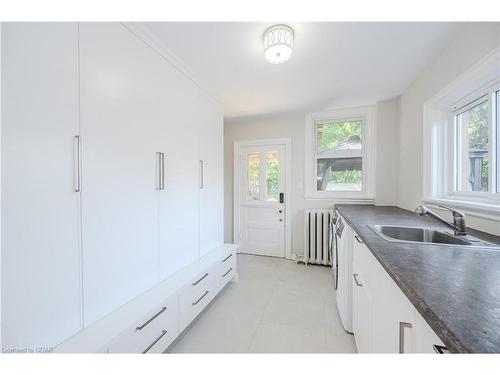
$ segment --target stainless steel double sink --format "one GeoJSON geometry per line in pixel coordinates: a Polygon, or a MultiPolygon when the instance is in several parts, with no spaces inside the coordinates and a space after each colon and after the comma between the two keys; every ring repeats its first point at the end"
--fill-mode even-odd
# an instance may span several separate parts
{"type": "Polygon", "coordinates": [[[370,228],[381,237],[388,241],[397,242],[426,243],[437,245],[473,246],[490,247],[499,247],[499,245],[493,244],[468,235],[466,236],[456,236],[443,230],[435,228],[423,227],[398,226],[394,225],[369,225],[370,228]]]}

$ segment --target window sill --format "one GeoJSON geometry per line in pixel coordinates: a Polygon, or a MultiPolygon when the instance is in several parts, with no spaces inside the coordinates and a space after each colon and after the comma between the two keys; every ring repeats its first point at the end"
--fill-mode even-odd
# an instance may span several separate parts
{"type": "Polygon", "coordinates": [[[461,211],[471,216],[482,218],[495,221],[500,222],[500,203],[496,203],[489,201],[475,201],[462,199],[450,198],[426,198],[421,201],[425,203],[436,206],[441,205],[446,205],[461,211]]]}

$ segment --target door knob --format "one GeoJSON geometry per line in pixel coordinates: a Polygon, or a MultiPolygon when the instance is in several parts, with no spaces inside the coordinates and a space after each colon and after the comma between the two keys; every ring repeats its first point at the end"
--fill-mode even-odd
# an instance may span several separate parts
{"type": "Polygon", "coordinates": [[[278,220],[281,222],[284,220],[281,218],[278,220]]]}
{"type": "Polygon", "coordinates": [[[281,214],[283,211],[281,210],[277,211],[281,214]]]}

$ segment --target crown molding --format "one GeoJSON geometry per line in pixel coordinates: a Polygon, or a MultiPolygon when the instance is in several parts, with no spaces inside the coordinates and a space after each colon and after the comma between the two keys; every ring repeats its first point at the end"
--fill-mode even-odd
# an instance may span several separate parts
{"type": "Polygon", "coordinates": [[[223,106],[222,96],[214,90],[211,89],[208,84],[199,77],[178,57],[145,25],[137,22],[123,22],[120,24],[137,37],[174,67],[187,78],[189,79],[197,86],[219,104],[223,106]]]}

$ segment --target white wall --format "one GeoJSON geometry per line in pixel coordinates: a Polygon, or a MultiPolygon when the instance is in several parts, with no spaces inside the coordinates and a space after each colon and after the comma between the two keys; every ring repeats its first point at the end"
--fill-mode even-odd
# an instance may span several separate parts
{"type": "MultiPolygon", "coordinates": [[[[419,204],[423,194],[423,104],[470,67],[500,44],[500,23],[473,23],[468,25],[460,32],[455,40],[424,70],[419,75],[403,93],[401,97],[401,117],[400,140],[398,206],[412,211],[419,204]]],[[[499,223],[469,216],[467,222],[468,226],[482,230],[500,234],[500,227],[499,223]]]]}
{"type": "MultiPolygon", "coordinates": [[[[292,141],[291,196],[290,209],[292,237],[292,254],[303,254],[304,224],[303,209],[308,208],[328,208],[333,206],[334,202],[329,200],[304,200],[304,187],[305,125],[305,113],[286,113],[257,117],[226,120],[224,126],[224,226],[225,242],[233,242],[233,193],[234,141],[289,137],[292,141]]],[[[376,205],[395,205],[397,201],[397,174],[398,158],[394,156],[398,149],[399,98],[377,103],[377,126],[381,136],[376,138],[376,150],[381,150],[379,158],[377,154],[377,165],[376,188],[376,205]],[[386,167],[378,167],[379,162],[386,167]]]]}
{"type": "Polygon", "coordinates": [[[1,212],[2,204],[1,193],[2,189],[1,188],[2,184],[1,177],[1,157],[2,151],[1,147],[2,141],[1,143],[2,121],[2,104],[1,90],[2,64],[1,65],[2,57],[2,24],[0,21],[0,349],[2,346],[2,305],[1,300],[2,300],[1,296],[2,286],[1,279],[2,281],[1,269],[2,269],[1,265],[2,259],[2,247],[1,245],[2,241],[1,230],[2,225],[1,220],[1,212]]]}
{"type": "Polygon", "coordinates": [[[292,173],[291,200],[290,204],[292,227],[292,253],[302,252],[303,230],[302,210],[305,206],[303,195],[304,155],[304,139],[305,133],[304,124],[305,118],[303,113],[291,113],[280,115],[247,118],[240,120],[225,121],[224,128],[224,200],[225,242],[233,242],[233,207],[234,145],[234,141],[290,137],[292,142],[292,173]]]}
{"type": "Polygon", "coordinates": [[[398,192],[399,142],[400,104],[400,98],[398,97],[377,103],[376,154],[376,172],[375,201],[376,205],[396,205],[398,192]]]}

